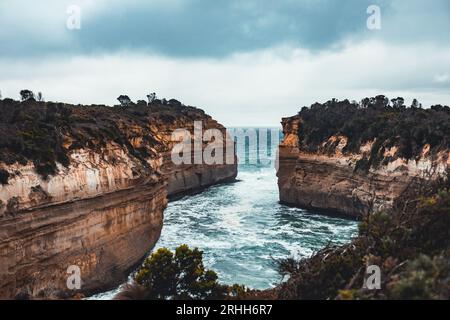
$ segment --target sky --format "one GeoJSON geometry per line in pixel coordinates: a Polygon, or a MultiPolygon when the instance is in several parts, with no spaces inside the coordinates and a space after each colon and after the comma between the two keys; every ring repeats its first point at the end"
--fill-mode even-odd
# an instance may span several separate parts
{"type": "Polygon", "coordinates": [[[295,115],[301,107],[335,98],[360,101],[364,97],[382,94],[392,98],[402,96],[409,102],[415,97],[425,106],[450,103],[450,1],[446,0],[213,0],[0,0],[0,89],[3,97],[18,98],[21,88],[42,92],[46,100],[72,103],[115,105],[120,94],[127,94],[135,101],[154,91],[161,98],[176,98],[185,104],[199,107],[227,126],[277,126],[283,117],[295,115]]]}

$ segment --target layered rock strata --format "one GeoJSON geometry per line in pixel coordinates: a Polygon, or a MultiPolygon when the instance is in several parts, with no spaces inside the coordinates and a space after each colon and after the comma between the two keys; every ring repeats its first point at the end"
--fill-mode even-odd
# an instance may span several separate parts
{"type": "MultiPolygon", "coordinates": [[[[347,137],[340,135],[334,135],[322,143],[322,147],[314,152],[304,150],[300,144],[299,130],[302,125],[302,118],[298,116],[284,118],[282,122],[284,138],[279,148],[279,169],[277,174],[280,198],[281,202],[290,205],[358,218],[374,210],[386,210],[391,209],[395,202],[416,179],[426,179],[431,175],[435,176],[444,173],[450,165],[450,154],[448,150],[434,154],[429,153],[429,146],[425,145],[422,151],[422,155],[417,159],[411,159],[397,158],[391,161],[386,161],[382,165],[365,170],[358,169],[358,162],[368,157],[373,141],[362,145],[358,153],[346,153],[344,149],[348,142],[347,137]],[[333,150],[326,148],[333,145],[333,150]]],[[[385,150],[384,157],[388,160],[396,154],[397,150],[395,146],[385,150]]]]}
{"type": "Polygon", "coordinates": [[[157,103],[147,106],[132,106],[127,108],[96,106],[88,107],[46,103],[21,103],[3,100],[0,107],[6,109],[0,131],[11,137],[4,143],[0,142],[0,260],[0,298],[13,298],[21,293],[37,297],[67,297],[79,292],[86,294],[110,288],[124,281],[132,268],[141,261],[158,240],[163,223],[163,213],[169,198],[197,191],[213,184],[233,180],[237,174],[237,164],[193,164],[173,165],[170,152],[177,141],[172,140],[172,132],[177,129],[193,130],[194,121],[200,121],[205,129],[213,128],[225,133],[225,128],[203,112],[197,108],[157,103]],[[44,135],[42,149],[49,153],[38,157],[26,148],[40,148],[35,140],[44,135]],[[16,117],[37,111],[47,115],[39,121],[30,116],[23,122],[16,117]],[[77,281],[69,283],[79,270],[81,281],[81,290],[74,290],[77,281]],[[54,136],[58,145],[46,146],[45,134],[54,136]],[[24,147],[15,149],[14,144],[7,143],[19,136],[24,147]],[[58,157],[66,160],[61,162],[48,160],[56,152],[63,153],[58,157]],[[45,126],[52,126],[47,132],[45,126]]]}

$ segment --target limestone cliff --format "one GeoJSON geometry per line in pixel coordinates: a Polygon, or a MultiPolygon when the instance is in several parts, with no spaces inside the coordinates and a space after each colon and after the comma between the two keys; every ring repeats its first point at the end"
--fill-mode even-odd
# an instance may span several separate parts
{"type": "Polygon", "coordinates": [[[233,180],[237,174],[236,164],[190,165],[173,165],[170,158],[170,152],[174,144],[171,137],[173,130],[184,128],[192,131],[194,121],[201,121],[205,129],[214,128],[224,132],[225,128],[199,109],[158,101],[151,104],[125,107],[83,106],[28,101],[22,103],[6,99],[0,102],[0,250],[0,298],[11,298],[20,292],[43,297],[63,297],[75,293],[67,288],[67,268],[72,265],[80,267],[82,283],[81,292],[88,293],[112,287],[125,279],[131,269],[138,264],[159,238],[168,197],[196,191],[213,184],[233,180]]]}
{"type": "Polygon", "coordinates": [[[283,119],[282,124],[285,137],[279,148],[279,161],[278,182],[281,202],[291,205],[359,217],[373,210],[392,208],[396,201],[414,181],[436,177],[444,173],[450,165],[450,154],[448,146],[450,109],[448,107],[434,108],[428,110],[390,106],[386,104],[383,95],[372,99],[373,105],[362,107],[345,101],[341,102],[331,101],[323,105],[317,104],[310,108],[305,108],[296,116],[283,119]],[[441,128],[438,134],[436,128],[441,128]]]}

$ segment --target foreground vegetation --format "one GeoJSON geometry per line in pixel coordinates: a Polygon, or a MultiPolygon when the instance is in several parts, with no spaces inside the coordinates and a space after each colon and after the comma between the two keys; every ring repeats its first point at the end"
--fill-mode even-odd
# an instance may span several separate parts
{"type": "Polygon", "coordinates": [[[358,237],[351,243],[343,246],[329,246],[318,252],[310,258],[298,260],[288,259],[279,262],[279,271],[284,275],[289,276],[289,280],[278,287],[274,293],[273,298],[280,299],[450,299],[450,184],[448,179],[431,183],[417,183],[411,187],[401,200],[397,202],[395,208],[389,212],[379,212],[368,215],[360,224],[358,237]],[[381,271],[381,289],[371,290],[362,286],[367,279],[366,269],[372,265],[379,266],[381,271]]]}
{"type": "Polygon", "coordinates": [[[187,245],[180,245],[173,254],[168,248],[162,248],[153,253],[144,263],[135,275],[133,283],[126,286],[115,298],[119,300],[159,300],[168,299],[172,300],[225,299],[234,299],[243,295],[247,290],[245,287],[237,284],[231,286],[219,284],[217,274],[212,270],[207,270],[203,264],[203,253],[196,248],[191,250],[187,245]]]}

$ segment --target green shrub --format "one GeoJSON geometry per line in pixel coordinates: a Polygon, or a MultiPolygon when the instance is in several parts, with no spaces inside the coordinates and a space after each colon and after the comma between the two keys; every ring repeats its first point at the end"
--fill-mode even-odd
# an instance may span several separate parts
{"type": "Polygon", "coordinates": [[[440,256],[436,256],[432,258],[426,255],[420,255],[419,257],[409,263],[407,268],[400,276],[398,280],[393,280],[387,285],[389,289],[389,298],[394,299],[408,300],[419,299],[448,299],[450,287],[450,261],[449,257],[444,255],[440,256]]]}
{"type": "Polygon", "coordinates": [[[20,102],[9,99],[0,100],[0,162],[4,162],[9,165],[17,162],[24,165],[28,162],[32,162],[37,172],[44,178],[57,174],[57,162],[66,167],[70,165],[70,153],[74,150],[82,148],[98,151],[109,143],[114,142],[127,151],[129,155],[136,158],[151,170],[147,160],[158,155],[157,153],[167,151],[168,145],[158,139],[155,130],[162,125],[166,125],[177,120],[184,120],[189,123],[206,117],[203,111],[192,107],[177,107],[159,104],[155,102],[149,107],[133,106],[125,108],[112,108],[104,106],[79,106],[48,102],[37,102],[32,99],[20,102]],[[141,147],[135,148],[132,142],[141,137],[143,143],[141,147]]]}
{"type": "Polygon", "coordinates": [[[9,172],[3,169],[0,169],[0,184],[4,185],[8,184],[8,181],[10,176],[9,172]]]}
{"type": "Polygon", "coordinates": [[[192,250],[186,245],[181,245],[173,253],[166,248],[161,248],[147,258],[135,277],[136,283],[144,289],[141,295],[148,299],[223,299],[232,297],[246,291],[244,287],[236,285],[229,287],[218,283],[218,276],[214,271],[205,269],[202,259],[202,252],[196,248],[192,250]]]}
{"type": "MultiPolygon", "coordinates": [[[[423,109],[416,107],[407,108],[400,104],[401,98],[394,99],[392,106],[386,97],[382,96],[371,98],[366,98],[360,104],[351,103],[347,100],[339,101],[334,99],[322,104],[316,103],[309,108],[303,107],[299,114],[302,121],[298,131],[299,140],[303,149],[308,151],[315,152],[321,149],[325,154],[331,151],[327,143],[323,149],[322,144],[335,135],[344,135],[349,139],[343,151],[347,153],[358,153],[362,144],[374,141],[369,158],[358,164],[358,168],[366,172],[368,167],[378,167],[384,159],[384,151],[394,146],[398,147],[396,157],[408,159],[413,159],[420,156],[423,148],[428,143],[431,147],[431,152],[435,154],[439,151],[450,149],[450,108],[446,106],[433,107],[429,109],[423,109]]],[[[388,161],[396,160],[393,158],[388,161]]]]}
{"type": "Polygon", "coordinates": [[[290,258],[280,262],[280,275],[289,275],[290,279],[280,286],[278,298],[285,299],[450,299],[450,199],[449,180],[444,180],[435,183],[430,181],[399,201],[390,212],[374,212],[365,217],[359,226],[359,235],[352,243],[342,246],[330,246],[305,259],[297,260],[290,258]],[[375,264],[381,268],[382,286],[381,290],[372,290],[362,289],[366,267],[375,264]]]}

